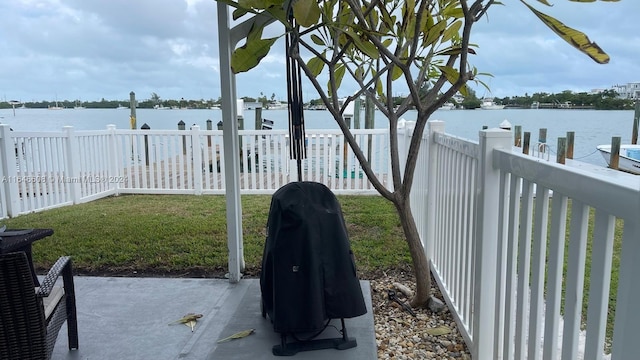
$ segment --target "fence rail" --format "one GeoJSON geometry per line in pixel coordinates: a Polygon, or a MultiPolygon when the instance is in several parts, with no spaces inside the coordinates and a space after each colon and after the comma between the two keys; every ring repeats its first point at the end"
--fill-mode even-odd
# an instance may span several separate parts
{"type": "MultiPolygon", "coordinates": [[[[638,280],[640,249],[640,177],[567,160],[567,165],[554,164],[542,158],[524,155],[512,149],[512,133],[496,129],[479,131],[479,142],[446,135],[443,122],[431,121],[423,138],[411,194],[412,211],[434,276],[475,359],[600,359],[610,348],[612,360],[632,359],[637,355],[635,343],[640,335],[640,312],[635,308],[640,292],[638,280]],[[613,330],[613,345],[608,344],[607,329],[613,330]],[[609,301],[609,294],[615,294],[615,303],[609,301]]],[[[172,194],[221,194],[225,192],[223,131],[211,130],[202,131],[196,126],[189,130],[119,130],[114,127],[99,131],[76,131],[69,127],[54,133],[10,131],[8,125],[0,125],[0,148],[2,152],[0,218],[127,193],[172,194]]],[[[242,194],[270,194],[295,179],[297,162],[289,160],[288,133],[281,130],[239,130],[240,180],[242,194]]],[[[305,180],[318,181],[341,194],[376,194],[339,130],[308,130],[307,135],[308,157],[302,163],[305,180]]],[[[368,158],[377,176],[390,188],[388,130],[352,130],[355,137],[368,158]]],[[[404,159],[414,129],[411,121],[398,130],[400,159],[404,159]]]]}

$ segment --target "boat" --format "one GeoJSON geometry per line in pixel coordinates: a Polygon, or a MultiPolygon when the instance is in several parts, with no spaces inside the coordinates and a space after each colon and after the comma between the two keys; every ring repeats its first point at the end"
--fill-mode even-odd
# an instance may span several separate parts
{"type": "Polygon", "coordinates": [[[57,99],[55,103],[57,105],[53,106],[49,105],[48,108],[50,110],[61,110],[65,108],[63,106],[59,106],[57,99]]]}
{"type": "MultiPolygon", "coordinates": [[[[619,161],[618,168],[619,170],[638,175],[640,175],[640,145],[626,144],[620,146],[619,161]]],[[[610,165],[611,149],[611,145],[598,145],[597,148],[607,163],[607,165],[610,165]]]]}
{"type": "Polygon", "coordinates": [[[288,109],[289,106],[288,103],[283,103],[279,101],[275,100],[273,100],[268,103],[267,104],[266,109],[271,110],[279,110],[288,109]]]}
{"type": "Polygon", "coordinates": [[[125,106],[120,105],[122,104],[117,104],[119,105],[115,108],[118,109],[129,109],[125,106]]]}
{"type": "Polygon", "coordinates": [[[437,109],[440,110],[450,110],[455,109],[455,105],[454,104],[450,102],[447,102],[442,105],[442,106],[437,109]]]}
{"type": "Polygon", "coordinates": [[[64,109],[64,106],[59,106],[57,98],[57,94],[56,93],[55,102],[55,106],[48,105],[48,109],[51,110],[60,110],[64,109]]]}
{"type": "Polygon", "coordinates": [[[501,105],[497,104],[491,99],[483,99],[483,101],[480,106],[482,109],[487,110],[499,110],[504,109],[505,105],[501,105]]]}

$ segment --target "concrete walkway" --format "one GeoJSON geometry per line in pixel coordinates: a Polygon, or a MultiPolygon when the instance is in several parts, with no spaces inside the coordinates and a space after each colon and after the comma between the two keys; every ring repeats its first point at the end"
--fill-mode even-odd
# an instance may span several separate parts
{"type": "MultiPolygon", "coordinates": [[[[87,277],[75,276],[79,337],[79,350],[68,351],[66,328],[66,323],[60,333],[53,353],[52,360],[84,359],[88,360],[111,359],[127,360],[204,359],[248,359],[252,360],[282,358],[272,355],[272,346],[280,343],[280,335],[274,332],[269,320],[262,318],[260,308],[260,288],[258,279],[243,279],[236,285],[222,279],[88,277],[87,277]],[[167,325],[188,313],[204,314],[198,321],[194,333],[187,325],[167,325]],[[221,343],[217,341],[240,331],[252,328],[256,329],[255,334],[245,338],[221,343]]],[[[345,320],[349,337],[355,337],[359,346],[346,350],[321,350],[297,353],[296,359],[377,359],[370,287],[368,282],[361,281],[368,313],[359,317],[345,320]]],[[[335,338],[340,336],[335,327],[329,326],[322,335],[335,338]]],[[[331,323],[340,329],[339,320],[331,323]]]]}

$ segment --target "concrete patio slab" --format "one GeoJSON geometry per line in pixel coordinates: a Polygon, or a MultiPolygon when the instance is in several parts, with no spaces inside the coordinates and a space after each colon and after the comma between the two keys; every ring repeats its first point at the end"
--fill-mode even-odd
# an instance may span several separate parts
{"type": "MultiPolygon", "coordinates": [[[[234,285],[223,279],[97,277],[75,276],[79,333],[79,350],[68,351],[66,325],[61,330],[52,356],[53,360],[87,359],[157,360],[172,359],[264,359],[281,358],[272,355],[272,346],[280,343],[280,335],[274,332],[269,319],[262,318],[260,308],[260,288],[258,279],[244,279],[234,285]],[[204,314],[198,321],[194,332],[185,325],[167,325],[188,313],[204,314]],[[255,334],[242,339],[221,343],[217,341],[230,335],[251,328],[256,329],[255,334]]],[[[357,338],[358,347],[341,351],[333,349],[301,352],[294,356],[300,359],[377,359],[370,288],[368,281],[361,281],[368,312],[362,316],[345,321],[349,337],[357,338]]],[[[339,337],[340,322],[334,320],[322,336],[339,337]]]]}

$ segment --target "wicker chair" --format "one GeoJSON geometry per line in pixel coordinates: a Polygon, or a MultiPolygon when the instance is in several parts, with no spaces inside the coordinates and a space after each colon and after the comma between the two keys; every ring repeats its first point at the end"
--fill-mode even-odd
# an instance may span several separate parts
{"type": "Polygon", "coordinates": [[[32,359],[36,360],[50,359],[59,331],[65,321],[67,321],[69,349],[78,349],[78,341],[77,322],[71,258],[66,256],[59,258],[41,283],[39,288],[34,287],[31,271],[27,258],[24,251],[0,255],[0,359],[7,360],[19,359],[23,360],[32,359]],[[55,285],[56,281],[61,274],[63,278],[63,286],[55,285]]]}

